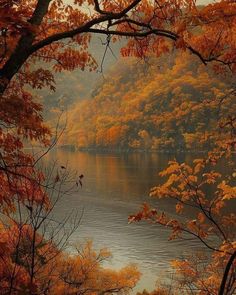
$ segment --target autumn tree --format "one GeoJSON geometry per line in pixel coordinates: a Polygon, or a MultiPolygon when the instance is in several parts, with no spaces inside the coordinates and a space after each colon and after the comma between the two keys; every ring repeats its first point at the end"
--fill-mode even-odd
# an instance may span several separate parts
{"type": "Polygon", "coordinates": [[[144,204],[142,210],[138,213],[130,217],[130,221],[148,220],[156,224],[164,226],[171,229],[170,240],[177,239],[186,238],[186,234],[200,241],[206,248],[212,252],[212,260],[209,256],[203,255],[200,260],[196,260],[197,255],[190,259],[180,260],[173,261],[173,265],[184,279],[180,281],[182,289],[189,288],[189,291],[193,290],[202,294],[233,294],[235,289],[235,216],[233,207],[230,205],[235,197],[235,188],[232,184],[232,179],[235,175],[231,168],[229,176],[223,175],[215,170],[216,161],[220,159],[214,154],[210,154],[208,159],[195,159],[193,166],[174,161],[170,162],[168,168],[159,174],[168,180],[161,185],[151,189],[151,196],[158,198],[169,198],[176,201],[176,212],[180,217],[169,216],[164,212],[144,204]],[[191,209],[191,217],[186,213],[191,209]]]}
{"type": "Polygon", "coordinates": [[[62,257],[59,269],[59,279],[56,286],[52,290],[52,294],[100,294],[98,295],[107,294],[127,294],[136,284],[140,277],[140,273],[135,265],[130,265],[121,269],[120,271],[113,271],[102,266],[102,263],[110,257],[110,252],[106,249],[102,249],[97,252],[92,248],[92,243],[89,241],[84,245],[77,247],[75,255],[62,257]]]}
{"type": "Polygon", "coordinates": [[[129,265],[118,271],[114,271],[102,266],[103,261],[110,257],[110,253],[104,249],[97,252],[93,249],[91,241],[76,249],[76,254],[70,255],[65,252],[69,239],[78,227],[81,219],[83,215],[72,211],[70,215],[63,217],[58,220],[52,215],[55,207],[61,200],[71,194],[76,192],[75,178],[68,167],[62,167],[55,162],[50,165],[44,172],[42,177],[34,187],[29,186],[27,178],[21,177],[21,187],[24,192],[24,201],[20,200],[20,195],[16,192],[17,204],[17,210],[11,211],[0,211],[0,217],[1,249],[0,256],[1,260],[0,267],[0,286],[1,294],[79,294],[84,294],[127,293],[135,286],[140,277],[140,273],[135,265],[129,265]]]}

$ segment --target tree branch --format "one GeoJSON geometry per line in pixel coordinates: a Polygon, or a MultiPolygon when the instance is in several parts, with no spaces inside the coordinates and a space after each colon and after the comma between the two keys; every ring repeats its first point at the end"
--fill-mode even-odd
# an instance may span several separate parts
{"type": "Polygon", "coordinates": [[[226,283],[231,267],[233,264],[234,260],[236,257],[236,251],[233,252],[235,253],[233,253],[228,261],[228,262],[225,269],[223,277],[221,283],[218,295],[224,295],[224,293],[227,294],[224,292],[226,283]]]}
{"type": "Polygon", "coordinates": [[[32,16],[31,17],[28,21],[30,24],[35,25],[40,25],[42,21],[42,20],[46,14],[48,10],[49,5],[52,0],[38,0],[37,4],[32,16]]]}

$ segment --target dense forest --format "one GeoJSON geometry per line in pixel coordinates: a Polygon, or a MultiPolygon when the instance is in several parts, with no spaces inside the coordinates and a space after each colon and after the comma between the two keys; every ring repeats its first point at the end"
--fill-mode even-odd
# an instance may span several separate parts
{"type": "MultiPolygon", "coordinates": [[[[68,127],[64,137],[64,144],[72,145],[80,149],[114,151],[129,151],[133,150],[146,151],[158,151],[209,150],[214,144],[215,140],[212,135],[216,126],[215,122],[224,114],[233,114],[235,107],[235,101],[232,96],[228,96],[223,108],[219,109],[219,102],[232,87],[232,78],[213,74],[211,70],[204,66],[195,58],[186,53],[177,52],[176,54],[169,55],[158,59],[149,57],[144,61],[127,58],[118,62],[92,91],[91,97],[73,104],[68,113],[68,127]]],[[[73,85],[70,91],[73,92],[73,85]]]]}

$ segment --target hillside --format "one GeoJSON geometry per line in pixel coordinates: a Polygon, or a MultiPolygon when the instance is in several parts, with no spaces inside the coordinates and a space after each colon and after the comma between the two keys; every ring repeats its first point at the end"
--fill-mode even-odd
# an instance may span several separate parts
{"type": "MultiPolygon", "coordinates": [[[[161,151],[182,150],[206,150],[212,145],[212,138],[216,120],[219,115],[219,102],[228,90],[230,82],[223,82],[222,77],[213,75],[211,71],[186,54],[157,59],[151,58],[143,63],[134,59],[126,59],[125,63],[118,62],[110,71],[106,79],[102,80],[94,89],[89,99],[76,103],[68,113],[68,126],[67,131],[61,143],[73,145],[80,149],[119,150],[157,150],[161,151]]],[[[223,112],[230,112],[229,103],[225,102],[223,112]]]]}

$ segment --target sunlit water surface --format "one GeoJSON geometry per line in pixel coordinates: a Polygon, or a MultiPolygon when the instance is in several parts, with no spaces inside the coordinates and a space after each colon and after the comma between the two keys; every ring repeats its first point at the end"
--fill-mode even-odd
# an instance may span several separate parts
{"type": "Polygon", "coordinates": [[[182,241],[168,241],[169,233],[167,229],[145,223],[128,224],[128,216],[138,210],[143,202],[150,202],[161,210],[174,214],[173,204],[166,200],[158,201],[149,197],[150,188],[161,182],[158,172],[165,168],[169,160],[191,161],[195,155],[185,154],[144,154],[140,153],[122,154],[96,154],[56,150],[47,157],[47,162],[57,158],[58,164],[76,170],[80,174],[84,174],[83,187],[76,192],[63,197],[57,205],[54,212],[54,218],[61,220],[73,210],[78,211],[79,215],[84,212],[79,226],[70,239],[70,245],[75,245],[82,242],[86,239],[93,239],[95,249],[106,247],[111,250],[113,257],[107,264],[116,269],[131,263],[137,264],[142,273],[142,277],[135,290],[152,290],[155,286],[156,279],[171,277],[170,261],[199,249],[203,246],[194,240],[182,241]]]}

